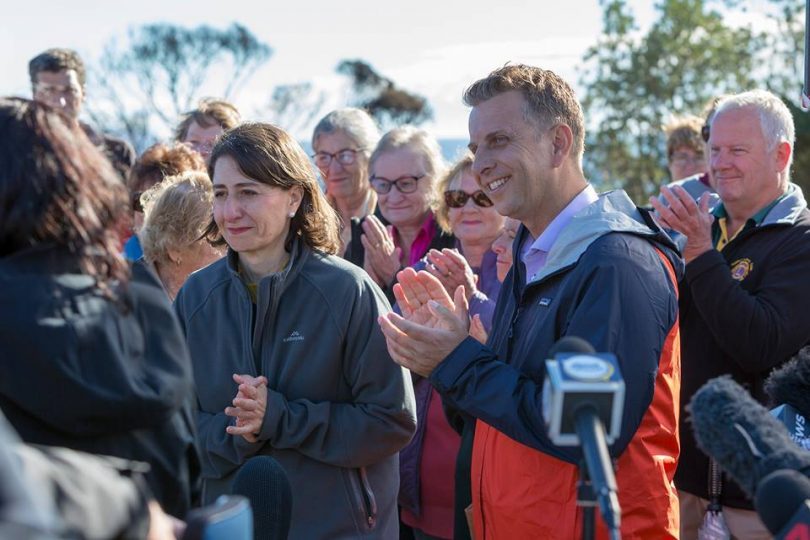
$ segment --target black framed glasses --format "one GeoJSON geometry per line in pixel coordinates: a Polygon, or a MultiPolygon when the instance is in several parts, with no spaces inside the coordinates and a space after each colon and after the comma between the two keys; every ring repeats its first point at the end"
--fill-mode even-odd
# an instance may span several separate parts
{"type": "Polygon", "coordinates": [[[313,159],[316,166],[321,169],[327,169],[334,158],[342,165],[352,165],[356,161],[358,153],[362,151],[361,149],[350,149],[346,148],[335,153],[321,152],[317,152],[311,156],[313,159]]]}
{"type": "Polygon", "coordinates": [[[464,207],[469,199],[472,199],[475,205],[484,208],[490,207],[494,204],[489,197],[481,190],[475,192],[470,194],[462,190],[448,190],[444,192],[444,201],[449,208],[460,208],[464,207]]]}
{"type": "Polygon", "coordinates": [[[411,193],[416,191],[418,181],[425,176],[424,174],[419,176],[414,176],[410,175],[402,176],[394,180],[390,180],[380,177],[372,176],[370,180],[371,185],[375,192],[379,194],[388,194],[391,190],[392,186],[395,186],[400,193],[411,193]]]}

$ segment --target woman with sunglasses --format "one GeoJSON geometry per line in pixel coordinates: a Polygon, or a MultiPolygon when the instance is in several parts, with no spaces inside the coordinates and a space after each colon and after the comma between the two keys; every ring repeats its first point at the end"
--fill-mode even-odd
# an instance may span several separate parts
{"type": "Polygon", "coordinates": [[[313,160],[325,185],[327,200],[339,215],[341,222],[339,255],[358,266],[363,266],[364,254],[360,237],[362,233],[362,221],[377,210],[377,198],[368,181],[368,165],[370,153],[380,139],[380,133],[374,121],[365,111],[354,108],[342,108],[329,113],[319,121],[314,130],[312,140],[313,160]]]}
{"type": "Polygon", "coordinates": [[[390,224],[387,228],[380,219],[372,215],[364,221],[361,239],[365,252],[363,267],[382,288],[393,303],[392,287],[395,282],[397,272],[404,267],[416,264],[431,249],[440,249],[454,246],[454,239],[437,225],[431,208],[435,205],[434,184],[444,171],[444,165],[438,142],[425,131],[411,126],[403,126],[392,130],[385,134],[371,155],[369,167],[371,188],[376,192],[382,215],[390,224]]]}
{"type": "Polygon", "coordinates": [[[426,270],[439,279],[451,296],[459,285],[464,285],[471,315],[483,325],[483,329],[488,332],[491,326],[491,320],[501,283],[497,269],[497,256],[492,250],[493,243],[500,234],[505,219],[495,209],[492,202],[477,184],[472,171],[473,155],[467,152],[440,181],[436,189],[442,194],[436,213],[436,218],[441,228],[456,237],[456,249],[432,250],[428,252],[426,270]]]}
{"type": "MultiPolygon", "coordinates": [[[[492,314],[500,287],[497,268],[497,255],[491,250],[493,242],[500,234],[504,218],[494,209],[492,201],[479,189],[471,169],[473,157],[468,151],[438,182],[436,191],[442,194],[434,217],[442,230],[455,236],[455,249],[429,250],[427,257],[413,267],[417,270],[426,270],[438,278],[452,296],[458,285],[463,285],[470,305],[470,313],[482,336],[490,329],[492,314]]],[[[461,440],[459,435],[447,421],[440,396],[425,379],[413,375],[417,409],[417,432],[411,442],[400,454],[400,487],[401,521],[413,529],[415,538],[454,538],[454,475],[456,458],[461,440]]]]}

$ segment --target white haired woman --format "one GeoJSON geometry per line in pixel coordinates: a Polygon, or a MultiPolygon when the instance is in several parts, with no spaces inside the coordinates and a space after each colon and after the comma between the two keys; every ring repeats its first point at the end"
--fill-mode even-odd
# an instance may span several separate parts
{"type": "Polygon", "coordinates": [[[319,121],[314,130],[312,139],[313,159],[325,184],[327,199],[337,212],[341,221],[340,239],[341,243],[339,253],[346,259],[359,266],[363,266],[362,223],[368,214],[376,214],[377,218],[381,218],[377,205],[377,196],[368,182],[368,164],[371,153],[381,137],[375,121],[364,111],[356,108],[342,108],[329,113],[319,121]]]}
{"type": "Polygon", "coordinates": [[[203,234],[210,223],[214,196],[212,186],[207,174],[196,171],[189,171],[165,179],[140,196],[145,218],[140,237],[146,263],[155,271],[170,299],[174,300],[180,288],[191,273],[214,262],[224,255],[223,248],[213,246],[211,240],[203,234]]]}
{"type": "Polygon", "coordinates": [[[361,240],[365,249],[363,267],[382,288],[393,303],[392,288],[399,270],[417,263],[429,250],[453,247],[455,240],[438,226],[433,213],[433,208],[436,204],[435,183],[446,170],[437,140],[425,131],[411,126],[403,126],[390,131],[383,136],[371,156],[369,164],[371,186],[378,195],[381,213],[390,225],[386,226],[373,215],[364,220],[361,240]]]}

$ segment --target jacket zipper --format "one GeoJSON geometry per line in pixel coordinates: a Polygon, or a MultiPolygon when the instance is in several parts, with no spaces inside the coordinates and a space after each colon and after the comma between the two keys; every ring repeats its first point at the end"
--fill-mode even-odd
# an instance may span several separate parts
{"type": "Polygon", "coordinates": [[[368,481],[365,468],[359,468],[355,470],[359,481],[364,514],[368,528],[373,529],[376,523],[376,503],[368,481]]]}

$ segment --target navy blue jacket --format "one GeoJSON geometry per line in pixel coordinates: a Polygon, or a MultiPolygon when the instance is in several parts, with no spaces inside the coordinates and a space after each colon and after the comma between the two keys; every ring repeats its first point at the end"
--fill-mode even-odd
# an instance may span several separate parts
{"type": "Polygon", "coordinates": [[[623,192],[615,191],[604,195],[573,217],[548,254],[546,265],[533,281],[525,285],[525,271],[520,259],[519,247],[528,233],[522,226],[513,247],[515,264],[504,282],[493,320],[493,328],[486,347],[470,337],[464,340],[434,371],[429,379],[449,404],[483,421],[519,442],[570,463],[578,463],[582,452],[577,448],[555,446],[548,437],[542,412],[542,384],[546,373],[545,361],[552,346],[563,336],[578,336],[592,344],[597,351],[615,353],[626,384],[626,396],[620,436],[611,448],[612,455],[619,455],[631,440],[652,399],[659,360],[666,337],[676,321],[678,308],[675,288],[655,248],[663,252],[680,277],[683,264],[672,241],[643,209],[638,209],[623,192]]]}

